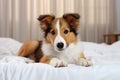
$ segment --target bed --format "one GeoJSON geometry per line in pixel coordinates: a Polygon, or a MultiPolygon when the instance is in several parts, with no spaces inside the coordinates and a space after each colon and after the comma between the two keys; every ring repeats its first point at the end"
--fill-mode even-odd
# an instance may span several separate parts
{"type": "Polygon", "coordinates": [[[39,63],[27,63],[27,60],[29,59],[22,57],[18,57],[17,54],[18,51],[22,44],[22,43],[19,42],[13,39],[7,38],[0,38],[0,80],[120,80],[120,41],[116,42],[111,45],[103,44],[105,43],[100,44],[89,42],[83,42],[84,48],[84,52],[88,58],[91,58],[93,62],[93,65],[89,67],[85,67],[72,64],[69,64],[68,67],[55,68],[47,64],[39,63]]]}

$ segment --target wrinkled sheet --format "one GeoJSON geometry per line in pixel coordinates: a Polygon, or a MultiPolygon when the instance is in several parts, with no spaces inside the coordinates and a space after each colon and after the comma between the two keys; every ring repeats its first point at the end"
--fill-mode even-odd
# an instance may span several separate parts
{"type": "Polygon", "coordinates": [[[85,53],[87,58],[90,58],[93,62],[93,66],[88,67],[84,67],[72,64],[69,64],[68,67],[55,68],[47,64],[39,63],[26,63],[29,59],[22,57],[20,57],[16,56],[18,51],[22,44],[22,43],[19,42],[15,40],[8,38],[0,38],[0,80],[120,80],[120,41],[117,42],[111,45],[101,44],[94,43],[90,42],[83,42],[84,48],[84,53],[85,53]]]}

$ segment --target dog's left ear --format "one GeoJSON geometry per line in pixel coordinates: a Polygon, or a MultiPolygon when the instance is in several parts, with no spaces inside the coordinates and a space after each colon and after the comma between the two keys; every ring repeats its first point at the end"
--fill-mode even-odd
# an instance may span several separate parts
{"type": "Polygon", "coordinates": [[[76,29],[78,28],[80,15],[76,13],[71,13],[69,14],[64,14],[63,17],[67,22],[68,24],[76,29]]]}

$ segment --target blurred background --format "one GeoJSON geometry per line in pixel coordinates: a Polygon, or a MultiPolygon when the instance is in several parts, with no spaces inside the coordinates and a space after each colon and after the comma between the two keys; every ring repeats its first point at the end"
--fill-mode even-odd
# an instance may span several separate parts
{"type": "Polygon", "coordinates": [[[9,37],[17,40],[21,42],[22,42],[33,39],[37,39],[41,40],[43,37],[43,33],[40,29],[39,21],[36,19],[42,14],[53,14],[57,17],[61,17],[64,13],[78,13],[81,15],[79,29],[79,33],[83,41],[96,42],[100,43],[103,42],[103,35],[106,34],[111,34],[120,33],[120,0],[0,0],[0,37],[9,37]]]}

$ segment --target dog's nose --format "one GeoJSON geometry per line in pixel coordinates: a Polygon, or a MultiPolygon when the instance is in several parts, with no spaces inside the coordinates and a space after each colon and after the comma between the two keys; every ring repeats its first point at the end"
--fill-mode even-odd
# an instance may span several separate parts
{"type": "Polygon", "coordinates": [[[57,48],[62,49],[64,47],[64,43],[60,42],[58,43],[57,44],[57,48]]]}

